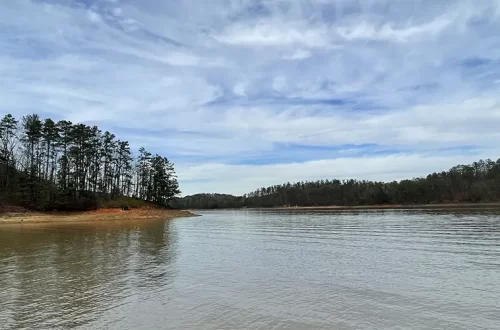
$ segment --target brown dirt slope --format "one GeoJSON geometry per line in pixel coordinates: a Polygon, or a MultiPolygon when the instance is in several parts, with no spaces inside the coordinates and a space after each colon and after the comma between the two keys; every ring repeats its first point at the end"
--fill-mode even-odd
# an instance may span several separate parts
{"type": "Polygon", "coordinates": [[[155,208],[143,208],[133,209],[126,211],[117,208],[101,209],[95,211],[79,212],[35,212],[20,208],[3,206],[0,210],[0,224],[31,223],[71,222],[94,221],[113,221],[136,220],[161,219],[165,220],[175,218],[197,216],[189,211],[179,210],[175,210],[155,208]]]}

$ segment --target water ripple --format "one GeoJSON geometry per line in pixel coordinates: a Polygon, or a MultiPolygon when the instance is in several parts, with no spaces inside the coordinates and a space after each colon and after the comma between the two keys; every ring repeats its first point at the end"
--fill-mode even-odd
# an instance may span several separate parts
{"type": "Polygon", "coordinates": [[[0,327],[7,329],[291,329],[427,329],[431,328],[460,329],[500,329],[500,216],[497,212],[392,211],[343,212],[261,211],[208,211],[200,218],[102,225],[11,227],[0,227],[0,327]]]}

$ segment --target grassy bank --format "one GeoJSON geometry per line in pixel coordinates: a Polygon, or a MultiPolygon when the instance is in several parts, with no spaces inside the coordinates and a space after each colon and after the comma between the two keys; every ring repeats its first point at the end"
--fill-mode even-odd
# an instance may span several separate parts
{"type": "Polygon", "coordinates": [[[161,219],[166,220],[175,218],[196,216],[194,213],[183,210],[176,210],[156,208],[137,208],[126,211],[118,208],[105,208],[94,211],[78,212],[34,212],[23,209],[13,209],[0,213],[0,224],[13,224],[36,223],[54,223],[59,222],[61,223],[82,222],[117,221],[161,219]]]}

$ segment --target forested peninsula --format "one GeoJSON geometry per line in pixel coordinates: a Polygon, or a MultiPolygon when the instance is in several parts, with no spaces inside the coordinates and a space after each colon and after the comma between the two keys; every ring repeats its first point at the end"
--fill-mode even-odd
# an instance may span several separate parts
{"type": "Polygon", "coordinates": [[[353,207],[376,206],[380,207],[449,204],[490,203],[500,202],[500,160],[494,161],[488,159],[478,161],[468,165],[458,165],[449,170],[438,173],[433,173],[423,177],[391,182],[379,182],[353,179],[347,180],[328,179],[311,182],[307,181],[264,187],[242,196],[235,196],[223,194],[200,194],[173,199],[172,203],[175,207],[197,209],[240,208],[244,207],[253,208],[288,207],[353,207]]]}
{"type": "Polygon", "coordinates": [[[134,158],[128,142],[119,139],[113,134],[107,131],[103,132],[96,126],[77,124],[64,120],[56,122],[49,118],[43,119],[37,114],[27,115],[18,120],[8,113],[0,120],[0,213],[14,212],[18,210],[42,212],[65,211],[86,211],[107,208],[123,209],[146,208],[151,209],[168,207],[171,199],[180,193],[178,182],[173,163],[166,157],[157,154],[153,155],[142,147],[134,158]]]}

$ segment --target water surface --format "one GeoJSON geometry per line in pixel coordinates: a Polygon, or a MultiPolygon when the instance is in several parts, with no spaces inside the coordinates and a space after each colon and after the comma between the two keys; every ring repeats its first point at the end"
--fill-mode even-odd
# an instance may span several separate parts
{"type": "Polygon", "coordinates": [[[500,214],[492,211],[413,211],[313,212],[281,211],[203,211],[203,217],[178,219],[170,221],[106,222],[97,224],[0,226],[0,329],[341,329],[500,329],[500,214]]]}

